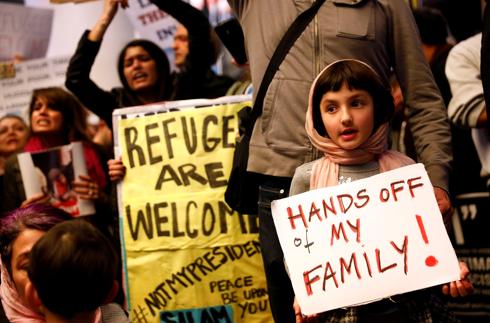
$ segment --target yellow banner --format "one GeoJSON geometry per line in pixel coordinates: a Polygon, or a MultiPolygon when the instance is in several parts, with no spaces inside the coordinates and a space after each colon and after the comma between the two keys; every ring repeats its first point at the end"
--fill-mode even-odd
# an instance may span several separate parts
{"type": "MultiPolygon", "coordinates": [[[[123,110],[118,112],[123,117],[118,119],[118,142],[126,172],[120,193],[120,211],[126,279],[126,287],[132,322],[270,322],[271,318],[258,238],[258,220],[256,216],[242,215],[231,210],[223,199],[232,163],[235,139],[238,127],[237,112],[246,105],[251,105],[249,101],[236,102],[236,97],[230,97],[231,104],[222,98],[216,101],[202,101],[208,106],[161,113],[143,113],[149,107],[141,107],[143,116],[134,117],[135,108],[125,117],[123,110]]],[[[161,111],[167,111],[173,103],[162,104],[161,111]]],[[[198,105],[194,99],[188,104],[198,105]]],[[[187,101],[180,101],[179,108],[187,101]]]]}

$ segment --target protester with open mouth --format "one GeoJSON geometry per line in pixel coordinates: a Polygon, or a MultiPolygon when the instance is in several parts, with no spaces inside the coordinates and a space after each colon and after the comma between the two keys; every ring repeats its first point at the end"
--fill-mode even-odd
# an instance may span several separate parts
{"type": "MultiPolygon", "coordinates": [[[[96,213],[105,214],[102,210],[107,211],[110,205],[106,189],[108,181],[103,166],[105,162],[98,146],[91,142],[87,135],[86,112],[78,100],[64,89],[57,87],[34,89],[29,109],[30,130],[27,142],[23,148],[24,152],[36,152],[68,144],[79,140],[83,145],[83,149],[88,175],[81,175],[70,184],[77,198],[94,201],[96,213]]],[[[4,189],[2,201],[2,207],[4,211],[10,211],[18,207],[23,207],[36,203],[50,204],[53,198],[47,191],[32,196],[26,197],[17,155],[13,155],[6,161],[4,179],[4,189]]],[[[113,225],[111,217],[95,215],[92,219],[97,222],[97,226],[103,229],[113,225]]]]}
{"type": "Polygon", "coordinates": [[[112,111],[117,108],[147,104],[168,100],[172,92],[170,69],[168,58],[162,49],[154,43],[148,40],[138,39],[129,42],[120,52],[117,68],[120,80],[123,86],[114,88],[110,91],[102,90],[95,82],[90,79],[90,72],[100,48],[104,34],[115,16],[119,7],[127,8],[127,1],[105,0],[103,12],[92,29],[85,31],[80,40],[77,49],[70,61],[67,72],[65,86],[90,110],[106,122],[112,130],[112,111]]]}

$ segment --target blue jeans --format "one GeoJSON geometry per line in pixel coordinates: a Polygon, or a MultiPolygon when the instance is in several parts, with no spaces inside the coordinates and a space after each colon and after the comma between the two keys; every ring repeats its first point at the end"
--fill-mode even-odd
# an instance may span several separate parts
{"type": "Polygon", "coordinates": [[[258,214],[260,223],[259,232],[259,236],[269,296],[269,300],[274,321],[278,323],[284,323],[295,322],[295,317],[293,308],[294,294],[290,279],[285,269],[284,261],[284,257],[273,221],[271,211],[271,201],[289,196],[290,179],[270,177],[267,177],[259,188],[258,214]]]}

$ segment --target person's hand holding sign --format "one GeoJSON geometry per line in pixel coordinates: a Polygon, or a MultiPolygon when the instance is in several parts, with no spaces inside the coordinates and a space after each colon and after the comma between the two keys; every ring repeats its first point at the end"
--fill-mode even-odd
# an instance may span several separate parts
{"type": "Polygon", "coordinates": [[[116,182],[117,182],[123,179],[125,175],[126,169],[120,157],[117,159],[110,159],[108,162],[108,170],[109,176],[111,181],[116,182]]]}
{"type": "MultiPolygon", "coordinates": [[[[468,277],[470,272],[467,266],[464,262],[460,262],[460,271],[461,279],[447,284],[442,285],[442,294],[450,296],[454,298],[467,296],[473,293],[474,289],[472,284],[468,277]]],[[[296,323],[308,323],[317,322],[317,315],[303,315],[299,304],[296,298],[295,299],[293,305],[294,310],[296,318],[296,323]]]]}
{"type": "Polygon", "coordinates": [[[452,297],[463,297],[469,295],[473,292],[473,286],[471,282],[468,278],[470,272],[467,266],[464,262],[460,262],[461,276],[460,280],[449,283],[442,286],[442,291],[444,295],[449,295],[452,297]]]}
{"type": "Polygon", "coordinates": [[[301,309],[296,297],[295,297],[293,305],[293,307],[295,314],[296,319],[296,323],[304,323],[311,322],[309,323],[317,322],[317,316],[316,314],[312,315],[303,315],[301,311],[301,309]]]}

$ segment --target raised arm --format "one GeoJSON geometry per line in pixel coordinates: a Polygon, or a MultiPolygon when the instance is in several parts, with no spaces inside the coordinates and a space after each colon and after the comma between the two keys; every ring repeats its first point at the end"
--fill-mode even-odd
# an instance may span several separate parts
{"type": "Polygon", "coordinates": [[[85,31],[80,40],[76,50],[70,61],[67,71],[65,85],[86,107],[105,121],[110,128],[112,128],[112,111],[119,107],[115,95],[103,90],[97,86],[97,84],[90,79],[90,72],[100,48],[103,37],[106,31],[113,19],[119,6],[127,7],[127,0],[104,0],[104,10],[91,31],[85,31]]]}
{"type": "Polygon", "coordinates": [[[128,6],[127,0],[104,0],[104,7],[101,15],[94,26],[91,30],[88,36],[89,41],[98,42],[102,41],[102,39],[107,29],[113,20],[118,9],[118,6],[125,8],[128,6]]]}

